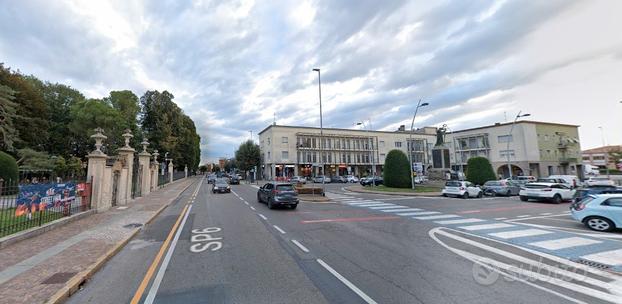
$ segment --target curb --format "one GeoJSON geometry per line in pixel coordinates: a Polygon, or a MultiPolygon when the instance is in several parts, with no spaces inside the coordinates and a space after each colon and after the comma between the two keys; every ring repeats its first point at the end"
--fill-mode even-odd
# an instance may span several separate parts
{"type": "Polygon", "coordinates": [[[441,192],[422,192],[418,193],[400,192],[395,192],[373,191],[361,189],[353,189],[350,187],[345,187],[344,189],[351,192],[363,193],[378,194],[386,195],[405,196],[414,196],[412,197],[423,196],[427,197],[434,196],[441,196],[441,192]]]}
{"type": "MultiPolygon", "coordinates": [[[[90,265],[87,269],[77,274],[55,293],[45,304],[58,304],[62,303],[66,300],[73,294],[77,292],[80,286],[97,272],[109,260],[116,255],[119,251],[123,249],[128,242],[140,232],[143,228],[149,224],[175,200],[173,200],[158,209],[144,224],[143,226],[134,230],[130,235],[116,243],[113,248],[109,250],[94,263],[90,265]]],[[[194,184],[192,181],[190,184],[183,189],[180,193],[181,194],[194,184]]]]}

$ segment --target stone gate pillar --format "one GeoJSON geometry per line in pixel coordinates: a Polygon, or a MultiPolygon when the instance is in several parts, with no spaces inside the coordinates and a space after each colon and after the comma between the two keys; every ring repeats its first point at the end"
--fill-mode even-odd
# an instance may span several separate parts
{"type": "Polygon", "coordinates": [[[125,172],[125,176],[120,179],[124,182],[119,189],[120,204],[126,205],[131,199],[133,183],[133,168],[134,156],[135,150],[129,146],[129,141],[133,136],[128,128],[123,135],[125,142],[125,146],[118,149],[118,153],[121,157],[125,159],[125,163],[123,172],[125,172]]]}
{"type": "Polygon", "coordinates": [[[172,183],[173,181],[173,171],[174,167],[173,166],[172,159],[168,159],[169,163],[168,164],[169,183],[172,183]]]}
{"type": "Polygon", "coordinates": [[[158,185],[159,167],[158,158],[159,154],[157,149],[152,153],[153,159],[152,165],[151,186],[152,191],[156,189],[157,189],[158,185]]]}
{"type": "Polygon", "coordinates": [[[147,152],[147,147],[149,144],[146,139],[140,144],[143,146],[143,151],[138,154],[139,162],[139,168],[141,168],[139,171],[141,175],[141,186],[140,184],[141,191],[141,195],[144,196],[150,193],[151,176],[150,171],[150,162],[151,154],[147,152]]]}
{"type": "Polygon", "coordinates": [[[108,137],[103,134],[104,130],[100,127],[95,129],[96,134],[89,136],[95,140],[95,147],[96,149],[87,155],[88,160],[87,177],[91,182],[91,208],[96,209],[96,210],[102,207],[105,181],[104,178],[104,173],[108,156],[100,149],[102,146],[102,141],[108,137]]]}

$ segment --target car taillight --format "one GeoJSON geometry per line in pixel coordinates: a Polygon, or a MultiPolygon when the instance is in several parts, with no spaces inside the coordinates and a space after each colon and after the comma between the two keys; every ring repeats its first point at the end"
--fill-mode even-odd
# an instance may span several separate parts
{"type": "Polygon", "coordinates": [[[586,205],[585,203],[578,203],[580,204],[576,204],[574,208],[575,208],[575,210],[579,211],[584,209],[586,205]]]}
{"type": "Polygon", "coordinates": [[[464,187],[460,187],[460,190],[465,190],[465,188],[464,187]]]}
{"type": "Polygon", "coordinates": [[[272,193],[275,194],[277,194],[281,191],[275,190],[274,189],[272,193]]]}

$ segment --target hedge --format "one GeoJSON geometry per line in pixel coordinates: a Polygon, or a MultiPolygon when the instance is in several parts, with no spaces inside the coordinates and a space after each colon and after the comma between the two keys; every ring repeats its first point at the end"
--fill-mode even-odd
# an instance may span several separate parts
{"type": "Polygon", "coordinates": [[[400,150],[391,150],[387,155],[385,160],[383,176],[383,181],[384,185],[388,187],[399,188],[411,188],[411,183],[409,162],[405,153],[400,150]]]}
{"type": "Polygon", "coordinates": [[[4,180],[4,184],[9,182],[13,183],[17,183],[19,178],[18,167],[15,159],[10,155],[1,151],[0,152],[0,178],[4,180]]]}
{"type": "Polygon", "coordinates": [[[466,179],[471,182],[477,185],[483,185],[487,181],[493,180],[497,180],[497,177],[493,169],[491,164],[487,158],[483,157],[473,157],[468,160],[467,166],[466,179]]]}

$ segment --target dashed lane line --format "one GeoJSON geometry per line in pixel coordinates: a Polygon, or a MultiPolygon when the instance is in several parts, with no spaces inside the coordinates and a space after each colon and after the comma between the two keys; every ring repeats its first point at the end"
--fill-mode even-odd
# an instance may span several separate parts
{"type": "Polygon", "coordinates": [[[298,241],[294,239],[292,239],[291,242],[295,244],[299,249],[306,253],[307,253],[311,252],[303,245],[298,241]]]}
{"type": "Polygon", "coordinates": [[[282,234],[286,234],[286,232],[276,225],[273,225],[274,228],[282,234]]]}
{"type": "Polygon", "coordinates": [[[343,283],[365,301],[366,303],[371,304],[377,304],[377,302],[375,301],[356,286],[340,274],[330,266],[320,259],[315,260],[323,267],[327,270],[343,283]]]}
{"type": "Polygon", "coordinates": [[[263,214],[258,213],[258,216],[262,218],[263,220],[267,220],[267,216],[266,218],[263,214]]]}

